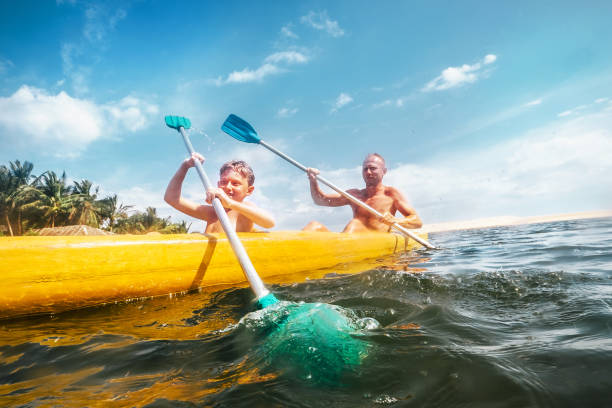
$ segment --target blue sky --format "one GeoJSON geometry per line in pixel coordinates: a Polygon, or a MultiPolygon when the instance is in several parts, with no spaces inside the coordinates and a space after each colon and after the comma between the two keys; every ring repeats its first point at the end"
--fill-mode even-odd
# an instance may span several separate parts
{"type": "MultiPolygon", "coordinates": [[[[256,172],[254,202],[276,214],[278,229],[298,229],[314,218],[339,231],[351,215],[348,208],[322,208],[311,203],[306,175],[258,145],[241,144],[220,131],[220,126],[230,112],[249,120],[264,140],[308,166],[319,167],[326,178],[345,188],[361,186],[360,164],[367,152],[378,152],[386,158],[389,170],[385,182],[401,189],[427,223],[510,215],[536,215],[612,208],[612,31],[610,2],[418,2],[314,1],[292,2],[120,1],[5,1],[0,4],[0,164],[17,159],[33,161],[36,175],[45,170],[65,171],[72,180],[86,178],[101,186],[102,194],[118,194],[121,201],[141,209],[153,205],[161,215],[188,220],[162,202],[166,184],[186,154],[179,135],[163,125],[164,114],[189,116],[195,128],[191,133],[193,145],[207,157],[205,168],[215,181],[220,163],[235,157],[248,160],[256,172]]],[[[183,191],[187,196],[201,200],[202,188],[196,175],[189,174],[183,191]]],[[[193,230],[202,230],[201,223],[193,220],[193,230]]]]}

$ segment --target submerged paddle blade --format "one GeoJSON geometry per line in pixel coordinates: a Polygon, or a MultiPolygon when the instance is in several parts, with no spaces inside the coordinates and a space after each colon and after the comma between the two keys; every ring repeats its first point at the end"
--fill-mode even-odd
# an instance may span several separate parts
{"type": "Polygon", "coordinates": [[[278,303],[280,301],[271,293],[269,293],[269,294],[263,297],[258,300],[258,304],[261,309],[263,309],[274,304],[278,303]]]}
{"type": "Polygon", "coordinates": [[[239,141],[250,143],[259,143],[261,139],[260,139],[255,130],[249,123],[234,114],[230,114],[221,127],[222,131],[223,131],[239,141]]]}
{"type": "Polygon", "coordinates": [[[165,116],[165,122],[168,127],[178,130],[180,126],[181,127],[185,128],[183,129],[188,129],[191,127],[191,123],[189,119],[185,117],[175,116],[165,116]]]}

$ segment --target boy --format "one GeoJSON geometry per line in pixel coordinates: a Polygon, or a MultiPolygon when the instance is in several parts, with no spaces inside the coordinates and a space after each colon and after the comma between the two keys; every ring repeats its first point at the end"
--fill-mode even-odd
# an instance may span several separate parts
{"type": "MultiPolygon", "coordinates": [[[[270,214],[251,203],[243,201],[247,196],[251,195],[254,189],[254,177],[253,170],[246,162],[234,160],[224,163],[220,170],[220,179],[216,188],[212,188],[206,192],[206,203],[211,204],[214,197],[219,198],[226,212],[231,223],[237,232],[255,232],[254,223],[264,228],[270,228],[274,226],[274,220],[270,214]]],[[[164,200],[174,208],[186,214],[207,222],[205,233],[216,233],[223,232],[222,226],[212,206],[198,204],[181,196],[182,183],[188,170],[195,165],[195,159],[203,163],[205,159],[199,153],[195,153],[189,158],[184,160],[175,174],[170,181],[165,193],[164,200]]]]}

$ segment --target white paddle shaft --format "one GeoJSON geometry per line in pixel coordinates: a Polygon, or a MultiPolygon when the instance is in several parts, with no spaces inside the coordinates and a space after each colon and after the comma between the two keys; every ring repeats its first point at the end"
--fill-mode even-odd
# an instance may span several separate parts
{"type": "MultiPolygon", "coordinates": [[[[261,279],[257,273],[244,247],[238,237],[230,221],[220,200],[216,196],[212,201],[212,205],[219,219],[232,248],[242,268],[243,272],[258,300],[266,296],[270,293],[264,285],[261,279]]],[[[197,172],[207,192],[212,186],[199,160],[194,160],[197,172]]],[[[182,125],[178,129],[182,136],[185,144],[190,154],[195,152],[191,143],[182,125]]]]}
{"type": "MultiPolygon", "coordinates": [[[[342,190],[318,174],[315,178],[343,196],[356,205],[379,217],[383,218],[383,215],[375,209],[343,190],[342,190]]],[[[435,249],[437,248],[427,241],[419,237],[404,227],[396,223],[393,223],[392,227],[413,239],[422,245],[430,249],[435,249]]],[[[306,167],[273,147],[262,140],[258,140],[260,144],[282,158],[288,161],[305,172],[309,171],[306,167]]]]}

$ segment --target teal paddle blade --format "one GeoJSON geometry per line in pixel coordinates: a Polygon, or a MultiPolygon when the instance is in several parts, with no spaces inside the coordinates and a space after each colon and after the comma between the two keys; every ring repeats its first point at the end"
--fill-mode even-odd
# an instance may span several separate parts
{"type": "Polygon", "coordinates": [[[269,293],[269,294],[265,296],[258,300],[258,306],[262,309],[277,303],[280,301],[271,293],[269,293]]]}
{"type": "Polygon", "coordinates": [[[341,386],[349,376],[358,376],[361,365],[371,351],[372,345],[365,340],[366,331],[359,322],[359,318],[353,311],[334,305],[319,303],[297,303],[282,301],[247,315],[240,322],[247,327],[259,331],[264,337],[262,345],[258,350],[258,355],[265,363],[286,374],[314,384],[325,384],[331,386],[341,386]]]}
{"type": "Polygon", "coordinates": [[[228,134],[234,138],[240,141],[250,143],[259,143],[261,139],[260,138],[254,128],[247,122],[234,114],[230,114],[222,125],[221,130],[228,134]]]}
{"type": "Polygon", "coordinates": [[[183,127],[184,129],[188,129],[191,127],[191,123],[189,119],[185,117],[175,116],[165,116],[165,122],[168,127],[179,130],[179,127],[183,127]]]}

